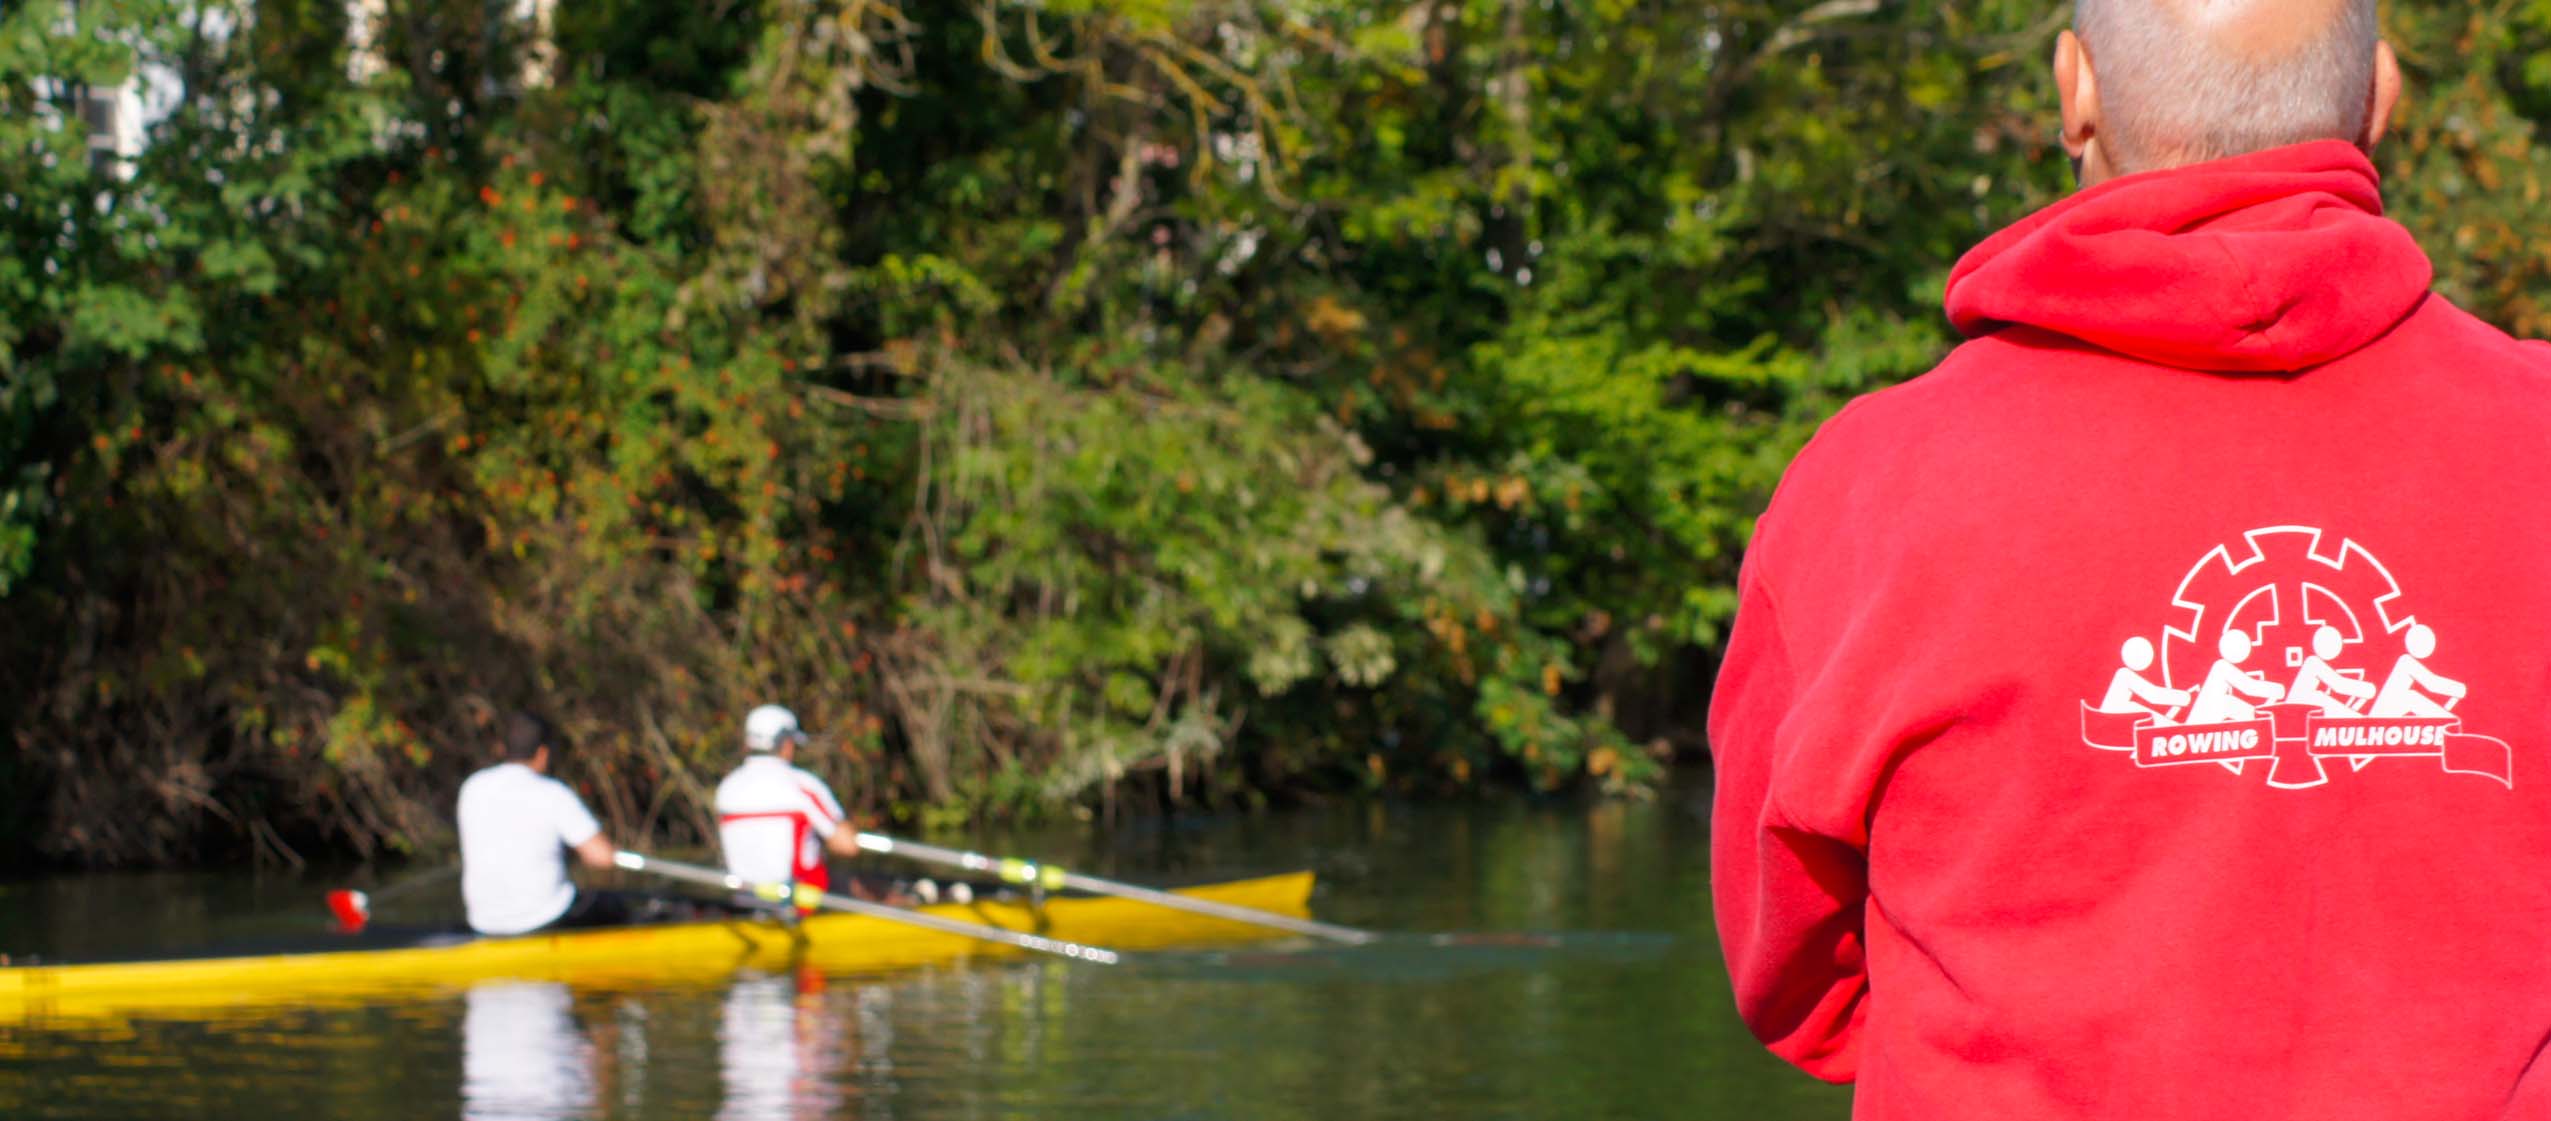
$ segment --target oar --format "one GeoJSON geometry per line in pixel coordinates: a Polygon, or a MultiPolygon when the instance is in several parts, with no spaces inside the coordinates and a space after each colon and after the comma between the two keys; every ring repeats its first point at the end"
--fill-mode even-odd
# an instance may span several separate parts
{"type": "Polygon", "coordinates": [[[855,838],[863,850],[994,875],[1012,884],[1037,886],[1049,890],[1069,888],[1096,894],[1128,899],[1245,924],[1253,924],[1353,945],[1369,943],[1380,937],[1372,932],[1225,903],[1186,896],[1073,872],[1058,866],[1010,858],[999,858],[861,831],[855,838]]]}
{"type": "Polygon", "coordinates": [[[1081,961],[1111,965],[1120,963],[1120,954],[1110,949],[950,919],[801,886],[794,889],[779,884],[757,884],[718,870],[666,860],[621,850],[615,854],[615,863],[621,868],[733,892],[746,892],[764,900],[852,913],[887,921],[1081,961]]]}

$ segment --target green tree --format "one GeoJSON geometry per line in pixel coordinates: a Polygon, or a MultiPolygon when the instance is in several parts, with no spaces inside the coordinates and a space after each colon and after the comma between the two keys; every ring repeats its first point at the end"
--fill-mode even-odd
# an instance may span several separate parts
{"type": "MultiPolygon", "coordinates": [[[[1707,678],[1752,520],[1799,442],[1848,397],[1920,373],[1954,342],[1937,312],[1939,283],[1964,247],[2066,188],[2043,61],[2065,12],[2016,0],[1959,5],[1316,0],[763,0],[711,8],[652,0],[564,0],[545,28],[475,0],[419,0],[360,23],[328,0],[30,0],[0,11],[0,768],[41,856],[112,863],[319,846],[361,853],[431,844],[502,708],[550,706],[579,742],[566,768],[622,834],[698,839],[742,709],[782,698],[834,736],[818,763],[862,811],[921,817],[1260,799],[1311,790],[1451,791],[1491,783],[1636,792],[1698,738],[1707,678]],[[132,160],[93,158],[78,97],[140,77],[164,106],[132,160]]],[[[2396,209],[2435,250],[2447,294],[2520,332],[2544,329],[2540,120],[2551,101],[2551,4],[2391,5],[2414,92],[2386,160],[2396,209]]]]}

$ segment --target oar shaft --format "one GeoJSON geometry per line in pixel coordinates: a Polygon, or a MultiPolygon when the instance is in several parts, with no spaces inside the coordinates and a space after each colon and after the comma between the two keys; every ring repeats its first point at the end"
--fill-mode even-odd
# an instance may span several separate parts
{"type": "Polygon", "coordinates": [[[850,913],[954,935],[1097,964],[1118,964],[1122,957],[1116,952],[1104,948],[984,925],[964,922],[838,894],[818,892],[811,888],[790,889],[782,885],[758,884],[719,870],[622,851],[616,854],[615,863],[622,868],[729,891],[751,893],[770,900],[810,903],[826,909],[850,913]]]}
{"type": "Polygon", "coordinates": [[[1339,925],[1102,879],[1068,871],[1063,877],[1064,885],[1069,888],[1135,900],[1246,924],[1254,924],[1348,944],[1362,944],[1375,940],[1376,934],[1339,925]]]}
{"type": "Polygon", "coordinates": [[[1085,875],[1056,866],[990,856],[862,831],[856,839],[863,850],[994,875],[1010,883],[1038,885],[1050,889],[1070,889],[1139,901],[1173,909],[1350,944],[1368,943],[1378,937],[1367,931],[1085,875]]]}

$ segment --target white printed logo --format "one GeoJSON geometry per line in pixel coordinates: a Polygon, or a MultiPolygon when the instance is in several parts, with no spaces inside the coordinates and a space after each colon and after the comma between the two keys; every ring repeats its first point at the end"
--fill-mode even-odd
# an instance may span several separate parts
{"type": "Polygon", "coordinates": [[[2131,753],[2139,768],[2215,763],[2238,775],[2254,760],[2266,761],[2268,786],[2307,789],[2329,782],[2328,762],[2343,759],[2357,772],[2382,758],[2436,758],[2444,772],[2485,776],[2512,788],[2511,751],[2504,741],[2465,732],[2453,710],[2467,695],[2467,686],[2429,667],[2439,648],[2438,634],[2410,614],[2390,573],[2353,539],[2326,553],[2321,529],[2281,526],[2249,531],[2241,544],[2217,546],[2181,579],[2159,647],[2141,634],[2125,640],[2121,663],[2099,701],[2082,703],[2083,739],[2094,748],[2131,753]]]}

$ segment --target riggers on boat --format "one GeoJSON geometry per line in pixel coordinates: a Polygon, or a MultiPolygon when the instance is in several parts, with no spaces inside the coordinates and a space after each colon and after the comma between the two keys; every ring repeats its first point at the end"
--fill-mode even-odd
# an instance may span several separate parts
{"type": "MultiPolygon", "coordinates": [[[[149,1017],[211,1019],[258,1007],[347,1005],[395,994],[457,989],[489,979],[555,980],[576,983],[713,981],[744,967],[774,969],[799,964],[830,973],[886,970],[965,958],[1018,956],[1008,947],[861,915],[822,913],[793,924],[754,918],[565,931],[504,938],[382,933],[314,938],[306,945],[256,954],[0,966],[0,1024],[149,1017]]],[[[1147,949],[1267,938],[1268,928],[1117,898],[1053,895],[1037,907],[1021,899],[945,903],[914,910],[943,918],[1122,949],[1147,949]]],[[[1314,876],[1306,871],[1177,889],[1179,895],[1292,916],[1305,916],[1314,876]]]]}

